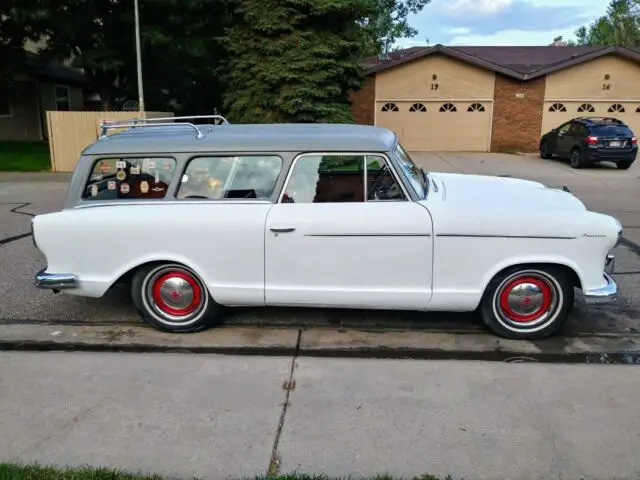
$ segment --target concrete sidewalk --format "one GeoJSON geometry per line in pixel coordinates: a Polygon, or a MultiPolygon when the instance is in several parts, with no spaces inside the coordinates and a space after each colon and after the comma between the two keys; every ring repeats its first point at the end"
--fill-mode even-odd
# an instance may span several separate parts
{"type": "Polygon", "coordinates": [[[325,473],[330,476],[370,476],[383,473],[406,477],[427,473],[469,479],[639,478],[640,474],[640,406],[640,369],[626,366],[515,364],[484,362],[335,359],[167,354],[72,353],[13,353],[0,353],[0,378],[3,400],[0,404],[0,460],[62,465],[101,465],[158,473],[182,479],[218,479],[258,475],[267,471],[325,473]]]}

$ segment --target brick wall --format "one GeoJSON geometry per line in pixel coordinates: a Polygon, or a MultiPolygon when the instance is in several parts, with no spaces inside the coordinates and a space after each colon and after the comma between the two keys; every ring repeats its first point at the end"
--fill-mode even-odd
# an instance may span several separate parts
{"type": "Polygon", "coordinates": [[[544,77],[525,82],[515,80],[496,74],[494,97],[494,104],[491,146],[491,151],[496,151],[517,149],[527,151],[537,151],[541,131],[546,81],[544,77]],[[524,94],[524,98],[518,98],[517,94],[524,94]]]}
{"type": "Polygon", "coordinates": [[[351,105],[351,109],[357,124],[374,125],[375,93],[375,75],[373,75],[368,77],[362,88],[359,91],[350,93],[349,98],[351,105]]]}

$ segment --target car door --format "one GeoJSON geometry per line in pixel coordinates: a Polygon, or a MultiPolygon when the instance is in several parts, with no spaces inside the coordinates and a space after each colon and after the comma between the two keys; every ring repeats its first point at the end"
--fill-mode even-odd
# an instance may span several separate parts
{"type": "Polygon", "coordinates": [[[422,309],[429,303],[432,289],[432,258],[433,242],[431,216],[425,207],[411,200],[386,157],[379,155],[329,153],[325,154],[304,154],[295,159],[279,199],[267,216],[265,236],[265,301],[267,305],[295,305],[332,307],[422,309]]]}
{"type": "Polygon", "coordinates": [[[572,146],[573,135],[575,131],[575,125],[573,120],[562,125],[558,129],[557,134],[555,151],[556,155],[562,158],[568,157],[572,146]]]}

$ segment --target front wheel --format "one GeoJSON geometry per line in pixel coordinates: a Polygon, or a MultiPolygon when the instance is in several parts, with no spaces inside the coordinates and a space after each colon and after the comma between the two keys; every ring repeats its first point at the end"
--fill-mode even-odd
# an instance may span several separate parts
{"type": "Polygon", "coordinates": [[[137,270],[131,282],[131,295],[133,301],[145,322],[161,330],[171,332],[193,332],[204,329],[212,324],[218,315],[221,308],[211,297],[208,290],[201,279],[191,270],[182,265],[173,263],[164,263],[145,266],[137,270]]]}
{"type": "Polygon", "coordinates": [[[552,155],[549,150],[548,142],[546,140],[540,143],[540,157],[544,159],[551,159],[552,155]]]}
{"type": "Polygon", "coordinates": [[[511,339],[533,340],[548,337],[560,329],[567,319],[573,307],[574,297],[574,289],[571,277],[565,270],[555,267],[525,267],[510,268],[494,277],[487,287],[480,306],[480,313],[486,325],[498,336],[511,339]]]}

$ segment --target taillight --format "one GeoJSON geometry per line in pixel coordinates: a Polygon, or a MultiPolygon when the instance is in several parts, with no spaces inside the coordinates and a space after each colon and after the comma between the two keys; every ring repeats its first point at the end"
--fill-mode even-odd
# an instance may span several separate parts
{"type": "Polygon", "coordinates": [[[598,137],[596,136],[588,136],[587,139],[587,143],[590,145],[596,145],[598,142],[598,137]]]}
{"type": "Polygon", "coordinates": [[[634,145],[638,144],[637,143],[637,137],[635,136],[634,135],[631,139],[631,143],[634,145]]]}

